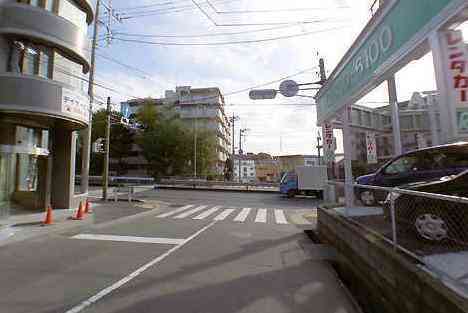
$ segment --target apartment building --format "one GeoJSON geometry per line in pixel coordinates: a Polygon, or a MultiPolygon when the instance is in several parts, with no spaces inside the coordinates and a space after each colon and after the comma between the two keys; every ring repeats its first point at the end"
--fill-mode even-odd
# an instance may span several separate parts
{"type": "Polygon", "coordinates": [[[250,156],[244,155],[236,155],[234,161],[234,181],[244,183],[253,183],[257,180],[256,173],[255,159],[250,156]]]}
{"type": "Polygon", "coordinates": [[[87,84],[83,79],[90,68],[90,45],[87,34],[88,26],[92,23],[94,14],[91,0],[44,0],[40,1],[26,0],[0,0],[0,216],[7,216],[18,211],[29,210],[42,210],[49,205],[58,209],[76,208],[85,195],[75,194],[74,189],[75,168],[83,166],[75,163],[77,131],[87,128],[89,122],[89,98],[87,94],[87,84]]]}
{"type": "MultiPolygon", "coordinates": [[[[438,107],[437,97],[435,97],[435,103],[429,104],[427,98],[416,92],[410,101],[399,102],[399,118],[401,134],[402,150],[405,152],[437,144],[442,144],[436,139],[440,137],[440,119],[437,107],[438,107]]],[[[376,133],[376,150],[379,161],[384,161],[390,158],[394,155],[392,124],[392,114],[390,105],[377,108],[370,108],[353,104],[351,115],[352,137],[351,135],[352,147],[352,160],[367,160],[366,132],[376,133]]]]}
{"type": "MultiPolygon", "coordinates": [[[[207,129],[212,131],[216,134],[217,146],[214,158],[217,161],[213,165],[213,172],[219,175],[223,174],[225,163],[230,154],[231,134],[229,121],[225,113],[225,103],[224,98],[219,88],[215,87],[205,88],[193,88],[190,86],[180,86],[173,90],[166,90],[164,98],[158,99],[151,99],[156,106],[164,106],[173,107],[179,115],[182,121],[189,127],[195,130],[207,129]]],[[[135,114],[138,110],[148,99],[141,100],[133,100],[121,103],[121,111],[129,114],[135,114]]],[[[140,175],[141,171],[145,166],[134,164],[135,172],[132,170],[129,175],[133,173],[140,175]]]]}

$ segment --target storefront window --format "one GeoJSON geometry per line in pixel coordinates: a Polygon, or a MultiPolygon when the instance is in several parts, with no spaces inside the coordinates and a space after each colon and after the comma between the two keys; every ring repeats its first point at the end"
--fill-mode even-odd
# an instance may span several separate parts
{"type": "Polygon", "coordinates": [[[37,191],[37,180],[38,176],[37,163],[37,156],[25,154],[18,154],[17,159],[17,191],[37,191]]]}

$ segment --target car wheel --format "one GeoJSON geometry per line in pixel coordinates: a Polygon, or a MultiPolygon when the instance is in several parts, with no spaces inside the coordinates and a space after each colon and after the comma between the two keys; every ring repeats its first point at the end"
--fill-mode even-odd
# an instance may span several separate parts
{"type": "Polygon", "coordinates": [[[292,189],[287,192],[287,196],[288,198],[292,198],[296,195],[296,191],[292,189]]]}
{"type": "Polygon", "coordinates": [[[430,212],[423,213],[418,213],[415,218],[414,223],[415,230],[419,237],[426,240],[433,242],[439,242],[447,238],[449,234],[448,222],[446,216],[430,212]]]}
{"type": "Polygon", "coordinates": [[[364,190],[366,191],[361,191],[360,195],[360,199],[363,205],[368,206],[372,206],[376,204],[376,201],[374,192],[369,190],[364,190]]]}

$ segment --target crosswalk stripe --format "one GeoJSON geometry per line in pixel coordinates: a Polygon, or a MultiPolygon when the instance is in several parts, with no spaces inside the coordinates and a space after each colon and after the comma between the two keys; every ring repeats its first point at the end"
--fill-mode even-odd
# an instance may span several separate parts
{"type": "Polygon", "coordinates": [[[256,223],[266,223],[267,221],[267,210],[265,209],[258,209],[257,214],[255,220],[256,223]]]}
{"type": "Polygon", "coordinates": [[[194,206],[192,205],[188,205],[184,206],[172,211],[158,215],[157,218],[163,218],[171,216],[178,213],[186,210],[194,206]]]}
{"type": "Polygon", "coordinates": [[[197,216],[193,218],[198,220],[203,219],[209,216],[219,210],[221,208],[218,206],[216,206],[208,210],[203,212],[197,216]]]}
{"type": "Polygon", "coordinates": [[[243,208],[239,214],[234,218],[234,221],[239,222],[244,222],[248,216],[251,210],[251,208],[243,208]]]}
{"type": "Polygon", "coordinates": [[[231,213],[235,211],[235,209],[226,209],[223,211],[214,218],[215,221],[218,221],[226,219],[231,213]]]}
{"type": "Polygon", "coordinates": [[[274,211],[275,219],[277,224],[288,224],[288,222],[283,211],[284,210],[275,209],[274,211]]]}
{"type": "Polygon", "coordinates": [[[187,217],[193,214],[203,210],[208,207],[205,204],[204,206],[200,206],[190,210],[182,213],[174,217],[176,219],[186,218],[187,217]]]}

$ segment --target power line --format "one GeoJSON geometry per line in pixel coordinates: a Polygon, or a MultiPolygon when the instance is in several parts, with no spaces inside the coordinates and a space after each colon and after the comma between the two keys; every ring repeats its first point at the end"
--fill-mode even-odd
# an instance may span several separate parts
{"type": "Polygon", "coordinates": [[[127,39],[116,37],[112,38],[120,41],[135,43],[155,45],[164,46],[220,46],[225,45],[246,44],[267,42],[306,36],[314,34],[332,31],[342,29],[345,27],[341,26],[322,30],[307,32],[297,34],[281,36],[269,38],[250,40],[233,41],[225,42],[211,42],[193,43],[171,42],[164,42],[150,41],[134,39],[127,39]]]}
{"type": "Polygon", "coordinates": [[[171,35],[149,34],[140,34],[130,33],[118,32],[114,32],[115,35],[118,35],[132,37],[137,37],[160,38],[195,38],[208,37],[227,36],[245,34],[255,33],[268,31],[295,27],[301,24],[292,24],[290,25],[279,26],[273,27],[253,30],[234,32],[212,33],[199,34],[195,35],[171,35]]]}
{"type": "Polygon", "coordinates": [[[210,0],[206,0],[206,1],[211,8],[218,14],[240,14],[261,13],[275,13],[286,12],[307,11],[327,10],[336,9],[349,9],[349,7],[345,7],[327,8],[292,8],[288,9],[264,10],[251,10],[229,11],[220,11],[214,6],[210,0]]]}
{"type": "MultiPolygon", "coordinates": [[[[198,9],[192,5],[180,5],[182,6],[177,6],[162,8],[160,9],[148,10],[133,12],[129,12],[128,14],[130,15],[122,17],[125,19],[158,15],[169,13],[176,13],[188,11],[193,11],[198,9]]],[[[218,0],[218,3],[222,4],[231,2],[240,1],[242,0],[218,0]]],[[[201,2],[204,4],[208,3],[205,1],[206,2],[201,2]]],[[[189,1],[191,0],[186,0],[189,1]]],[[[121,13],[124,14],[126,13],[121,13]]]]}
{"type": "MultiPolygon", "coordinates": [[[[284,22],[262,23],[258,23],[226,24],[220,24],[215,21],[208,13],[208,12],[201,7],[201,5],[194,0],[191,0],[193,4],[195,4],[199,10],[200,11],[215,25],[213,26],[222,27],[229,27],[246,26],[250,26],[271,25],[285,25],[297,23],[300,24],[314,24],[318,22],[324,20],[308,21],[296,21],[284,22]]],[[[208,4],[211,5],[211,3],[207,0],[208,4]]]]}

